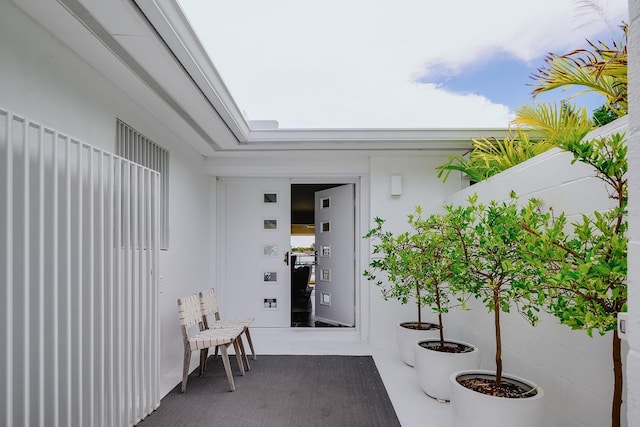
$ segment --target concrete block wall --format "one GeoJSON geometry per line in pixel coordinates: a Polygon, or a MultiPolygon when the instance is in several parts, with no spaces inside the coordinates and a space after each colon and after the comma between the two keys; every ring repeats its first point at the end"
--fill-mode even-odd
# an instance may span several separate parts
{"type": "MultiPolygon", "coordinates": [[[[610,425],[611,401],[613,390],[613,369],[611,353],[612,334],[590,338],[584,331],[574,331],[560,324],[555,317],[543,314],[538,325],[532,328],[515,309],[503,318],[503,364],[505,372],[528,379],[540,385],[545,391],[545,425],[569,427],[593,427],[610,425]]],[[[460,191],[445,200],[454,205],[465,204],[469,195],[476,193],[481,201],[506,200],[513,189],[523,202],[533,197],[542,199],[545,207],[552,206],[556,212],[565,212],[569,222],[579,220],[581,214],[609,208],[612,202],[602,181],[594,177],[592,167],[579,163],[571,164],[572,155],[556,148],[487,180],[460,191]]],[[[462,339],[480,346],[482,353],[482,368],[495,370],[495,345],[493,317],[480,302],[471,301],[471,311],[450,313],[447,318],[448,337],[462,339]]],[[[617,132],[626,132],[629,118],[623,118],[590,134],[586,138],[594,138],[617,132]]]]}

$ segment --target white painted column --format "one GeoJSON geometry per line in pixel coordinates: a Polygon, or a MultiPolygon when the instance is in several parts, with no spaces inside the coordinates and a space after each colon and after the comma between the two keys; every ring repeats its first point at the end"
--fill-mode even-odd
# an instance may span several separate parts
{"type": "Polygon", "coordinates": [[[630,32],[629,37],[629,66],[628,70],[629,80],[629,130],[628,134],[629,160],[629,235],[630,239],[628,259],[629,271],[628,278],[629,292],[628,297],[629,305],[629,331],[628,335],[630,352],[627,357],[627,408],[628,426],[634,426],[640,419],[640,26],[640,2],[634,1],[629,1],[630,32]]]}

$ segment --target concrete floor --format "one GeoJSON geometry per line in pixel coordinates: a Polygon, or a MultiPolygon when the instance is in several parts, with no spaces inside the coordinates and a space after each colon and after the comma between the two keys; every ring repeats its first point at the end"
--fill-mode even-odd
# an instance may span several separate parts
{"type": "Polygon", "coordinates": [[[394,340],[387,346],[376,346],[360,342],[358,333],[353,330],[330,328],[252,328],[252,336],[257,354],[291,354],[372,355],[387,390],[402,427],[449,427],[451,423],[451,409],[449,403],[440,403],[426,395],[420,387],[412,367],[405,364],[401,359],[394,340]]]}

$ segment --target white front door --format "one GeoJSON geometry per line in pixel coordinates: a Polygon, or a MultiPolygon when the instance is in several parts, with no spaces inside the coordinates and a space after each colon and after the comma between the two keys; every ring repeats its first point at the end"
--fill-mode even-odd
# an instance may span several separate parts
{"type": "Polygon", "coordinates": [[[315,193],[315,211],[316,249],[318,253],[315,277],[315,314],[317,320],[348,326],[354,326],[355,320],[355,252],[354,244],[355,234],[355,211],[354,188],[353,183],[344,185],[315,193]]]}
{"type": "Polygon", "coordinates": [[[222,263],[223,273],[217,277],[225,283],[220,283],[224,317],[255,317],[254,327],[290,327],[290,269],[289,265],[291,208],[290,193],[290,181],[285,179],[226,179],[221,182],[220,193],[225,195],[222,202],[225,219],[221,222],[225,225],[219,231],[222,235],[223,242],[218,260],[222,263]]]}

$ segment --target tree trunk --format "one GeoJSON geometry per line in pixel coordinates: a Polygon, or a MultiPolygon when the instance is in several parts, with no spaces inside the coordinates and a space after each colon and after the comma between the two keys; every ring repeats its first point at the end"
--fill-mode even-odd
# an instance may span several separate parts
{"type": "Polygon", "coordinates": [[[420,286],[416,285],[416,295],[418,315],[418,324],[417,326],[418,330],[421,330],[422,324],[421,305],[420,294],[419,287],[420,286]]]}
{"type": "Polygon", "coordinates": [[[501,345],[500,313],[500,305],[499,296],[498,292],[494,292],[494,324],[495,328],[496,350],[495,358],[496,366],[496,386],[501,387],[502,373],[501,345]]]}
{"type": "Polygon", "coordinates": [[[444,340],[443,323],[441,307],[441,301],[440,292],[437,283],[436,286],[436,302],[438,310],[438,321],[439,331],[440,345],[442,349],[444,346],[444,340]]]}
{"type": "Polygon", "coordinates": [[[621,358],[621,341],[616,330],[614,331],[613,338],[613,359],[614,381],[614,390],[612,402],[612,418],[611,423],[612,427],[620,427],[621,423],[621,411],[623,387],[622,356],[621,358]]]}

